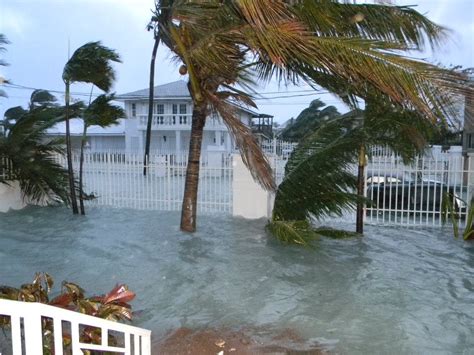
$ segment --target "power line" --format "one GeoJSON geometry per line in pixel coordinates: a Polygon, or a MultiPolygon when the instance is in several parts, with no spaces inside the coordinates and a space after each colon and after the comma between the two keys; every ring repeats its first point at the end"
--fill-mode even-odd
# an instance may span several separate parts
{"type": "MultiPolygon", "coordinates": [[[[327,91],[318,91],[310,89],[306,90],[302,90],[290,91],[287,95],[267,97],[255,97],[254,100],[272,100],[276,99],[297,97],[312,96],[320,94],[327,94],[331,92],[327,91]],[[309,94],[304,94],[288,95],[293,93],[308,93],[309,94]]],[[[5,84],[4,86],[11,89],[24,90],[41,90],[38,88],[30,87],[22,85],[14,84],[5,84]]],[[[90,97],[90,93],[80,92],[71,92],[71,95],[77,96],[81,96],[90,97]]],[[[264,95],[281,94],[281,92],[255,92],[256,95],[264,95]]],[[[56,90],[40,89],[45,90],[51,93],[60,94],[64,96],[65,92],[60,90],[56,90]]],[[[136,98],[141,100],[145,96],[138,96],[137,94],[136,98]]],[[[101,94],[96,93],[91,95],[96,97],[101,94]]],[[[128,96],[126,97],[135,98],[134,96],[128,96]]]]}

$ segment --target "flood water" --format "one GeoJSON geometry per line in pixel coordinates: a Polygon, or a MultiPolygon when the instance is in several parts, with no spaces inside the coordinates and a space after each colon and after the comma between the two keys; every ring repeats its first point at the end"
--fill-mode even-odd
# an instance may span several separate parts
{"type": "Polygon", "coordinates": [[[72,216],[69,210],[61,208],[31,208],[0,215],[0,284],[16,286],[30,281],[36,271],[46,271],[56,279],[58,291],[61,280],[77,282],[91,295],[108,291],[118,282],[127,284],[138,295],[132,304],[139,312],[133,324],[151,329],[155,338],[170,330],[184,326],[195,329],[210,327],[263,327],[277,330],[289,328],[298,332],[309,342],[319,342],[336,354],[411,354],[474,353],[474,244],[454,239],[450,230],[437,228],[420,230],[367,226],[365,238],[346,240],[323,239],[315,241],[313,249],[281,245],[265,233],[265,220],[251,221],[229,217],[199,217],[198,232],[192,235],[179,232],[179,213],[90,208],[86,217],[72,216]]]}

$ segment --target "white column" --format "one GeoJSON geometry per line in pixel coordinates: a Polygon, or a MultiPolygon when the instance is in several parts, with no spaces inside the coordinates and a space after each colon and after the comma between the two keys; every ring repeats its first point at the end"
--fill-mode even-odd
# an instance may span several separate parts
{"type": "Polygon", "coordinates": [[[230,134],[229,132],[225,132],[225,139],[226,151],[230,152],[232,151],[231,140],[230,134]]]}
{"type": "Polygon", "coordinates": [[[269,218],[272,213],[274,198],[273,194],[263,189],[253,178],[247,167],[244,164],[240,155],[241,154],[233,154],[233,181],[232,185],[233,191],[233,216],[240,216],[248,219],[269,218]]]}
{"type": "Polygon", "coordinates": [[[215,141],[216,139],[215,145],[220,146],[221,144],[221,131],[217,130],[215,132],[215,141]]]}
{"type": "Polygon", "coordinates": [[[176,139],[176,153],[180,152],[181,150],[181,131],[177,130],[175,131],[176,139]]]}
{"type": "Polygon", "coordinates": [[[144,137],[145,131],[139,131],[139,151],[140,153],[144,152],[144,137]]]}

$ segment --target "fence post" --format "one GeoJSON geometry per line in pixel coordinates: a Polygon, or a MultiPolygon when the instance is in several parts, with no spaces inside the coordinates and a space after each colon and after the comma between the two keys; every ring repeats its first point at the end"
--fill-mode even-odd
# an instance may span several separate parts
{"type": "Polygon", "coordinates": [[[24,317],[24,332],[26,341],[25,342],[25,349],[26,355],[35,355],[42,351],[43,347],[42,338],[42,330],[41,315],[38,311],[36,304],[27,305],[30,307],[30,311],[27,316],[24,317]]]}

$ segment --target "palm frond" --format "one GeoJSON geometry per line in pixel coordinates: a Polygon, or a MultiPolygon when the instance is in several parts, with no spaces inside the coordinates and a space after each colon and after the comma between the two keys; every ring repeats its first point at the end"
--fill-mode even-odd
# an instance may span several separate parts
{"type": "Polygon", "coordinates": [[[115,79],[115,72],[110,62],[121,62],[120,56],[113,50],[104,46],[99,42],[89,42],[76,50],[66,64],[63,73],[63,80],[70,82],[84,82],[93,84],[102,90],[108,92],[110,89],[115,79]]]}
{"type": "Polygon", "coordinates": [[[119,119],[125,117],[125,111],[120,107],[111,103],[115,98],[114,94],[108,95],[104,94],[97,97],[87,108],[84,112],[83,117],[84,121],[87,126],[91,126],[96,125],[101,127],[105,127],[113,125],[119,124],[119,119]]]}
{"type": "Polygon", "coordinates": [[[238,147],[244,163],[249,169],[254,179],[264,188],[268,190],[273,190],[276,188],[271,167],[266,157],[262,151],[255,137],[248,126],[242,123],[237,114],[237,108],[229,103],[220,99],[216,96],[209,96],[212,107],[223,119],[237,146],[238,147]]]}
{"type": "Polygon", "coordinates": [[[341,119],[334,119],[326,123],[303,139],[292,154],[285,168],[285,178],[279,186],[276,194],[272,220],[305,220],[310,214],[319,219],[325,216],[341,215],[344,210],[353,208],[360,198],[354,193],[356,185],[356,179],[350,170],[350,163],[356,160],[356,152],[348,147],[356,147],[356,140],[346,130],[341,119]]]}
{"type": "Polygon", "coordinates": [[[297,1],[293,9],[298,17],[304,21],[312,31],[321,36],[346,37],[355,37],[399,43],[410,49],[425,49],[427,40],[432,49],[441,45],[447,38],[448,30],[434,23],[410,6],[396,6],[377,4],[358,4],[342,3],[330,0],[303,0],[297,1]]]}

